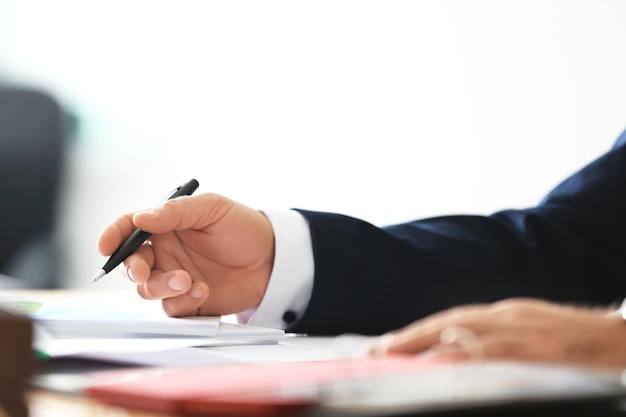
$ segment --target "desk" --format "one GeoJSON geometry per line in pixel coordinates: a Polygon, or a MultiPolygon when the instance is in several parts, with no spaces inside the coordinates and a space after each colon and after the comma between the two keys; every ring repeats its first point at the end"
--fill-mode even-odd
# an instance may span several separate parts
{"type": "MultiPolygon", "coordinates": [[[[212,356],[218,358],[218,362],[291,361],[302,361],[334,358],[333,338],[306,338],[294,337],[286,340],[279,345],[241,346],[217,347],[210,348],[212,356]]],[[[117,407],[110,407],[82,397],[65,393],[59,393],[35,387],[28,395],[30,417],[101,416],[113,417],[122,416],[136,417],[165,416],[161,413],[152,413],[139,410],[121,410],[117,407]]],[[[132,290],[126,291],[46,290],[0,290],[0,298],[25,299],[23,300],[42,299],[67,300],[69,304],[74,300],[94,300],[94,305],[109,302],[114,306],[129,303],[141,305],[147,310],[161,310],[160,302],[143,300],[132,290]]],[[[45,384],[54,389],[62,389],[58,386],[55,372],[51,372],[53,378],[45,384]]],[[[39,371],[43,369],[47,372],[51,369],[45,363],[39,366],[39,371]]],[[[234,316],[224,318],[228,322],[233,321],[234,316]]],[[[73,387],[65,388],[72,392],[73,387]]],[[[71,386],[75,381],[69,381],[71,386]]],[[[76,376],[80,378],[80,371],[76,376]]],[[[36,379],[40,376],[39,372],[36,379]]]]}
{"type": "Polygon", "coordinates": [[[146,412],[138,410],[120,409],[121,408],[106,405],[87,399],[79,397],[38,390],[34,390],[33,392],[29,393],[28,398],[30,417],[179,417],[157,413],[146,412]]]}
{"type": "MultiPolygon", "coordinates": [[[[404,380],[389,379],[386,386],[374,385],[354,385],[349,392],[366,401],[375,398],[383,398],[378,405],[386,401],[395,402],[393,397],[404,396],[401,400],[411,399],[408,406],[384,409],[373,414],[364,408],[350,406],[342,408],[317,408],[307,412],[306,416],[368,416],[375,415],[466,416],[471,412],[480,412],[481,416],[553,415],[565,412],[570,416],[607,416],[624,415],[620,403],[616,399],[622,397],[622,391],[600,392],[589,395],[560,397],[563,392],[547,397],[539,395],[527,404],[525,397],[500,399],[492,403],[491,394],[502,380],[485,378],[494,376],[501,377],[503,372],[529,377],[539,385],[533,395],[537,395],[544,388],[540,385],[548,381],[570,383],[573,388],[583,382],[582,394],[586,394],[584,383],[592,374],[573,368],[555,369],[545,366],[485,362],[454,365],[441,372],[436,370],[410,375],[404,380]],[[482,396],[475,403],[462,398],[468,389],[476,391],[482,396]],[[427,401],[439,400],[438,407],[424,406],[418,401],[420,396],[427,397],[427,401]],[[442,389],[436,385],[443,382],[449,385],[442,389]]],[[[210,354],[227,362],[265,362],[306,361],[332,359],[342,355],[342,351],[337,349],[335,338],[289,338],[275,345],[215,347],[210,348],[210,354]]],[[[82,416],[131,417],[162,417],[166,414],[110,407],[78,396],[66,395],[35,389],[27,396],[32,417],[82,416]]],[[[120,301],[143,303],[134,293],[121,294],[117,293],[54,290],[50,291],[0,291],[0,296],[15,296],[38,298],[42,296],[71,299],[78,296],[82,301],[87,297],[120,301]]],[[[158,303],[150,302],[150,308],[159,307],[158,303]]]]}

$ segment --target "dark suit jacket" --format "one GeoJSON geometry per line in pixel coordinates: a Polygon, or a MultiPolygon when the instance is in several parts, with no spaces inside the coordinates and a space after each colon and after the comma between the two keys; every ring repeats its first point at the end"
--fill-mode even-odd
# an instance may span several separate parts
{"type": "Polygon", "coordinates": [[[505,210],[489,216],[460,215],[431,218],[380,228],[360,220],[342,215],[299,210],[309,222],[315,262],[314,286],[309,306],[304,315],[295,321],[287,330],[317,334],[337,334],[347,332],[375,334],[398,328],[424,316],[455,305],[490,302],[514,296],[535,297],[554,301],[601,305],[619,302],[626,296],[626,131],[611,150],[570,177],[549,193],[538,206],[522,210],[505,210]]]}

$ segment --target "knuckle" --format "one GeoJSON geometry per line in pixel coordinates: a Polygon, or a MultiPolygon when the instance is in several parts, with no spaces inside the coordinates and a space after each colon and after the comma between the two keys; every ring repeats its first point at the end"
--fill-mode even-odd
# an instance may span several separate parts
{"type": "Polygon", "coordinates": [[[462,305],[454,307],[449,310],[449,316],[453,318],[456,318],[461,319],[468,316],[468,314],[474,311],[481,306],[477,305],[467,304],[469,305],[462,305]]]}
{"type": "Polygon", "coordinates": [[[542,310],[543,302],[536,300],[520,298],[514,298],[497,302],[492,305],[492,313],[497,314],[504,319],[523,318],[530,318],[541,314],[542,310]]]}
{"type": "Polygon", "coordinates": [[[513,299],[508,299],[496,302],[493,305],[493,309],[499,311],[513,310],[518,311],[525,311],[529,309],[529,304],[528,300],[516,298],[511,298],[513,299]]]}

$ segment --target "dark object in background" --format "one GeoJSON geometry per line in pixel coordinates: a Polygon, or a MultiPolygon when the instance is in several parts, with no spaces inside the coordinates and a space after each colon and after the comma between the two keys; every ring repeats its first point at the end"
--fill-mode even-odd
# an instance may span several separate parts
{"type": "Polygon", "coordinates": [[[12,417],[28,417],[28,408],[26,402],[26,392],[33,369],[32,336],[32,323],[26,318],[20,317],[0,309],[0,409],[12,417]]]}
{"type": "Polygon", "coordinates": [[[33,89],[0,85],[0,273],[17,278],[27,287],[46,288],[56,287],[57,272],[52,236],[56,213],[67,139],[65,114],[57,101],[47,94],[33,89]]]}

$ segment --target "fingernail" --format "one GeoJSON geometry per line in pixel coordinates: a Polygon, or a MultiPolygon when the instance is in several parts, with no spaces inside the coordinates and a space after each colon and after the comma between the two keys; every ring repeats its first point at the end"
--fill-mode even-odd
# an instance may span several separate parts
{"type": "Polygon", "coordinates": [[[383,335],[376,340],[371,347],[371,352],[375,355],[383,355],[387,353],[394,340],[394,337],[390,335],[383,335]]]}
{"type": "Polygon", "coordinates": [[[196,287],[191,290],[190,295],[194,298],[199,299],[203,297],[203,293],[201,289],[201,288],[196,287]]]}
{"type": "Polygon", "coordinates": [[[126,268],[126,274],[127,276],[131,281],[136,283],[136,281],[132,275],[131,272],[130,266],[126,268]]]}
{"type": "Polygon", "coordinates": [[[168,281],[168,286],[172,289],[176,291],[181,291],[182,289],[182,285],[179,279],[176,275],[173,275],[168,281]]]}

